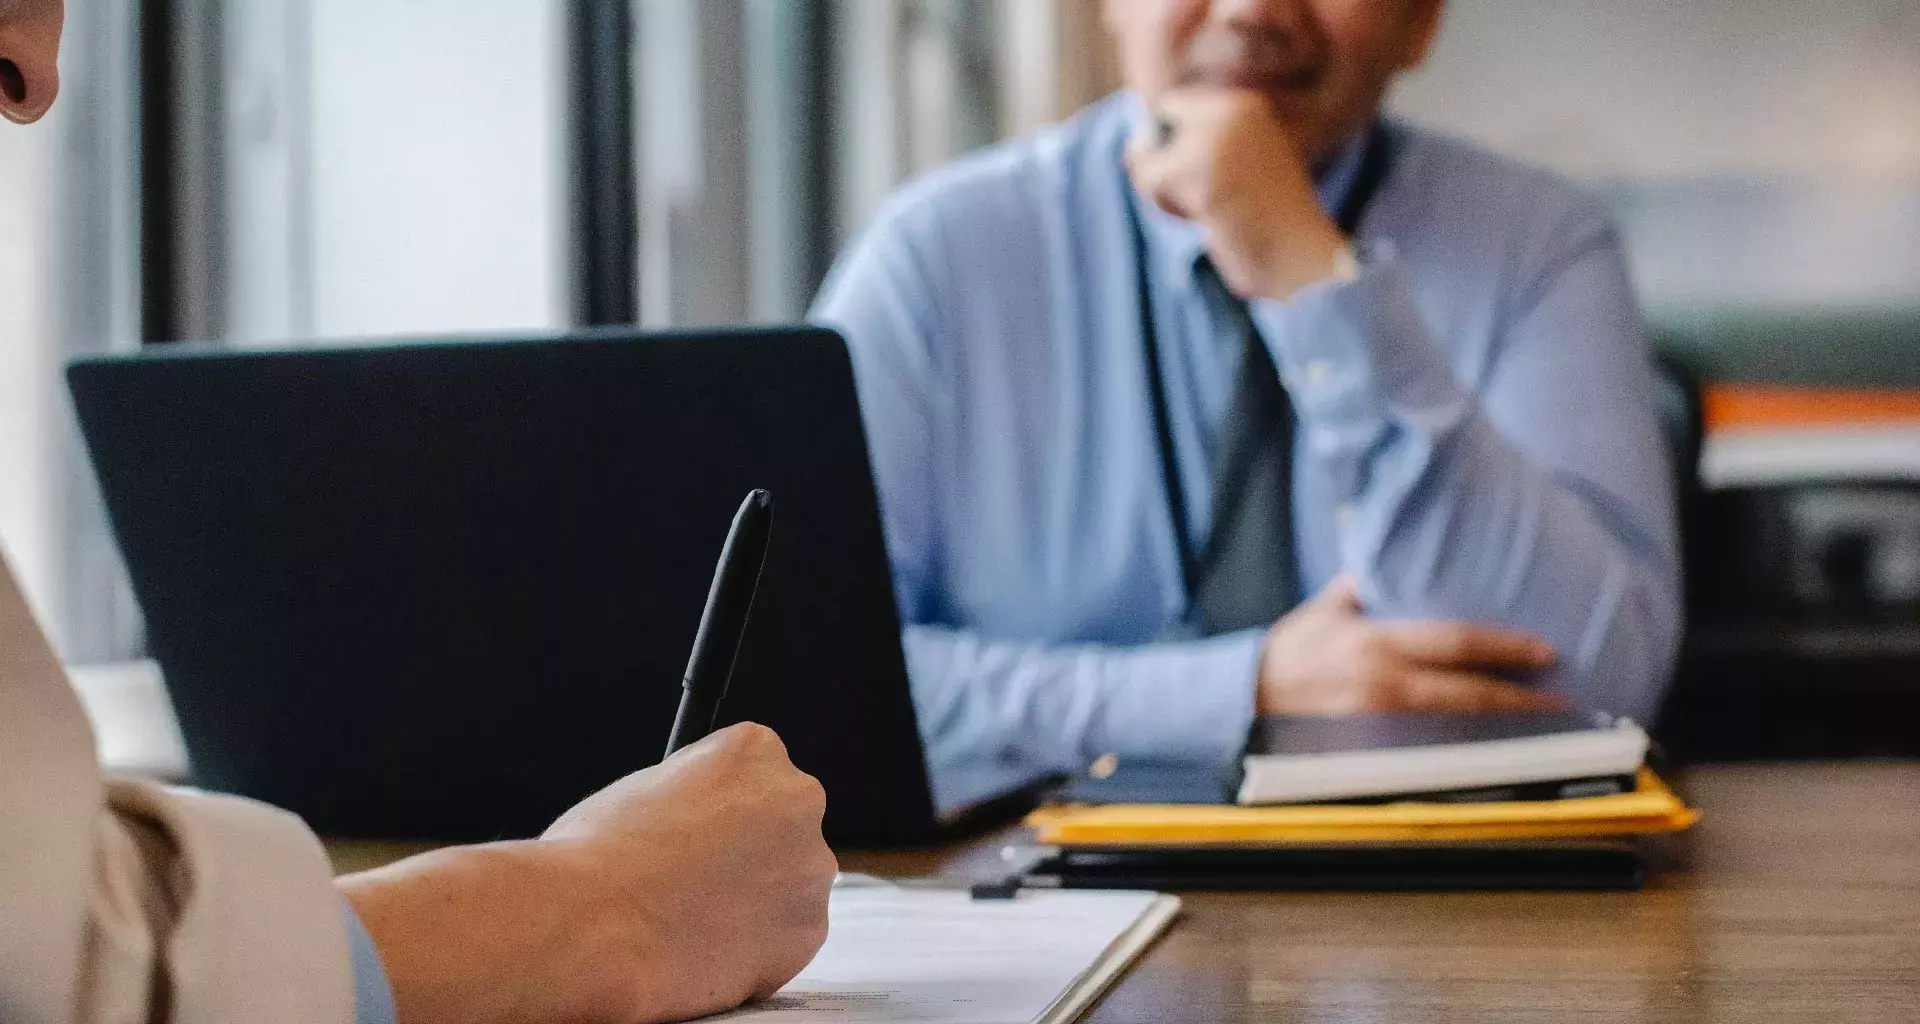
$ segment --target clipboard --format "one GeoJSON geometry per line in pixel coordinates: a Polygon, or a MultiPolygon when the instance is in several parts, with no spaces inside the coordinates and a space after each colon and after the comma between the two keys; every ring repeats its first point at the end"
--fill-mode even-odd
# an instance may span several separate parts
{"type": "Polygon", "coordinates": [[[1139,891],[1073,892],[1022,889],[1004,898],[978,899],[959,886],[869,883],[836,888],[831,899],[829,939],[813,963],[772,998],[713,1019],[736,1024],[794,1024],[826,1018],[851,1024],[910,1020],[926,1024],[1066,1024],[1082,1016],[1113,986],[1180,914],[1178,897],[1139,891]]]}

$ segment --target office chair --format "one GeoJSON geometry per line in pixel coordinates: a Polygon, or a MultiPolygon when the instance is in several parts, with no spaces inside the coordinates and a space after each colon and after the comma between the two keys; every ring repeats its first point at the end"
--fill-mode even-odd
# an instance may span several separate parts
{"type": "Polygon", "coordinates": [[[1671,353],[1662,352],[1655,355],[1656,396],[1662,429],[1668,446],[1678,522],[1683,591],[1689,618],[1706,592],[1702,584],[1709,576],[1702,564],[1701,521],[1707,496],[1699,474],[1705,435],[1704,389],[1698,373],[1687,363],[1671,353]]]}

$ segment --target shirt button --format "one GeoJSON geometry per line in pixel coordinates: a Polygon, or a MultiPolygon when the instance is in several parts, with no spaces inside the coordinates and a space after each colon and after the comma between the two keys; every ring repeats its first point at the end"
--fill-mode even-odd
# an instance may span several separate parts
{"type": "Polygon", "coordinates": [[[1312,386],[1322,386],[1333,371],[1330,360],[1316,359],[1308,362],[1305,367],[1305,372],[1307,383],[1312,386]]]}
{"type": "Polygon", "coordinates": [[[1340,503],[1335,510],[1335,520],[1337,525],[1343,529],[1351,526],[1357,515],[1357,511],[1354,505],[1350,503],[1340,503]]]}

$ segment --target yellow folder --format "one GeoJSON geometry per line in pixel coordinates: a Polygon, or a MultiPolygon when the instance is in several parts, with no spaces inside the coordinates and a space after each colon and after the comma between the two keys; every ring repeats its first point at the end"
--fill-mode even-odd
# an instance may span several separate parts
{"type": "Polygon", "coordinates": [[[1037,810],[1025,820],[1042,844],[1064,846],[1325,845],[1343,843],[1419,843],[1574,838],[1678,832],[1692,826],[1699,818],[1654,772],[1643,768],[1633,793],[1563,800],[1451,804],[1406,802],[1372,805],[1263,806],[1146,804],[1052,805],[1037,810]]]}

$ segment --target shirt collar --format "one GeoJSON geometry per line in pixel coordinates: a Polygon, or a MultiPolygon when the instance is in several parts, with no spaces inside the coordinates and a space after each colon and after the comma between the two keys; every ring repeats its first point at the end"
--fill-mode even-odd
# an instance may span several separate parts
{"type": "MultiPolygon", "coordinates": [[[[1118,169],[1124,184],[1141,215],[1149,246],[1164,261],[1163,269],[1176,289],[1191,288],[1195,264],[1205,252],[1205,235],[1197,224],[1166,212],[1135,190],[1122,165],[1118,169]]],[[[1340,150],[1329,165],[1316,176],[1316,190],[1321,206],[1331,216],[1346,199],[1358,175],[1370,130],[1360,133],[1340,150]]],[[[1128,139],[1151,130],[1149,111],[1137,92],[1126,91],[1128,139]]]]}

